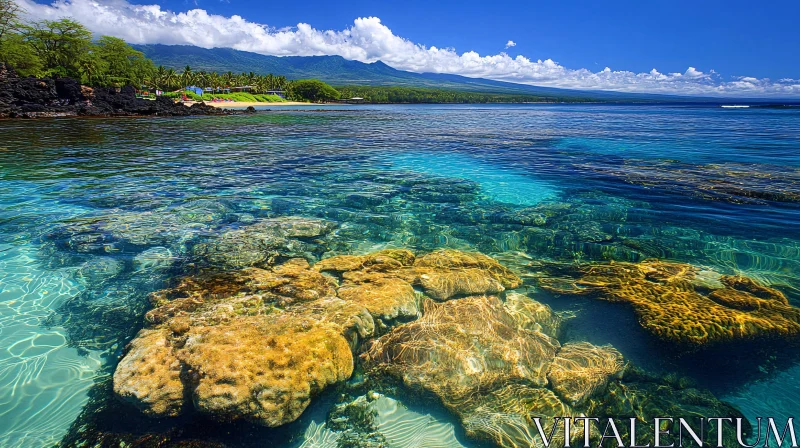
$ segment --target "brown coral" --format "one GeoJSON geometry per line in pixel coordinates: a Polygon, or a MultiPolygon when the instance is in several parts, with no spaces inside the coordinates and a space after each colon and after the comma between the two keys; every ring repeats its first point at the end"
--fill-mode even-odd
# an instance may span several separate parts
{"type": "MultiPolygon", "coordinates": [[[[427,300],[423,317],[413,322],[396,327],[388,334],[378,339],[364,356],[369,367],[402,379],[411,389],[428,391],[439,397],[444,405],[459,417],[467,433],[472,437],[490,441],[501,447],[543,447],[534,419],[539,417],[544,433],[548,434],[557,417],[579,416],[552,391],[544,387],[547,383],[546,373],[551,370],[560,348],[559,342],[541,331],[557,332],[559,320],[549,308],[521,294],[510,295],[505,303],[493,296],[475,296],[439,303],[427,300]]],[[[607,363],[599,362],[600,368],[583,367],[582,382],[583,390],[599,391],[616,371],[607,363]]],[[[612,349],[583,345],[594,353],[619,354],[612,349]]],[[[551,443],[564,445],[564,436],[562,428],[551,443]]],[[[575,441],[582,434],[582,428],[572,427],[571,435],[575,441]]],[[[573,350],[568,350],[564,355],[571,359],[573,350]]]]}
{"type": "Polygon", "coordinates": [[[592,295],[604,300],[631,304],[643,327],[665,341],[675,342],[687,347],[699,347],[708,344],[765,336],[795,337],[800,334],[800,309],[790,306],[782,292],[761,285],[746,277],[709,276],[709,271],[687,264],[650,260],[639,263],[615,263],[575,266],[570,269],[559,268],[561,277],[540,279],[540,286],[554,293],[592,295]],[[720,281],[708,281],[713,277],[720,281]]]}
{"type": "MultiPolygon", "coordinates": [[[[542,448],[546,446],[543,442],[539,430],[535,425],[534,418],[538,418],[543,432],[548,438],[555,423],[556,430],[549,439],[549,446],[565,446],[563,420],[580,416],[566,405],[550,390],[514,384],[498,388],[466,402],[457,409],[467,434],[474,438],[487,440],[503,448],[542,448]],[[556,425],[556,417],[562,418],[556,425]]],[[[578,424],[570,426],[570,441],[583,440],[583,428],[578,424]]]]}
{"type": "Polygon", "coordinates": [[[377,340],[366,355],[367,362],[402,379],[413,388],[430,390],[443,399],[451,402],[460,400],[485,388],[511,380],[517,380],[540,386],[546,385],[546,372],[559,347],[558,341],[542,333],[519,328],[500,300],[492,296],[476,296],[438,304],[429,300],[424,303],[424,314],[420,319],[394,328],[390,333],[377,340]]]}
{"type": "Polygon", "coordinates": [[[244,418],[268,426],[276,426],[295,420],[309,404],[311,397],[328,385],[347,379],[352,374],[353,362],[349,344],[336,328],[289,313],[267,322],[253,318],[241,319],[232,324],[194,328],[189,334],[184,346],[177,353],[188,366],[196,384],[192,392],[194,405],[199,411],[227,419],[244,418]]]}
{"type": "Polygon", "coordinates": [[[362,305],[336,298],[335,280],[310,268],[306,260],[296,259],[271,269],[249,268],[238,271],[185,279],[174,288],[153,294],[152,302],[160,306],[147,314],[148,321],[156,326],[150,330],[143,330],[130,345],[114,376],[115,391],[124,399],[133,403],[149,415],[166,416],[177,415],[187,404],[184,397],[191,396],[194,409],[225,420],[245,419],[268,426],[275,426],[293,421],[302,413],[312,397],[328,385],[343,381],[351,375],[353,367],[352,351],[375,331],[372,317],[362,305]]]}
{"type": "Polygon", "coordinates": [[[584,342],[565,344],[559,352],[550,367],[547,376],[553,390],[570,405],[579,405],[596,392],[605,388],[610,378],[619,375],[625,366],[622,355],[616,350],[609,346],[600,347],[584,342]]]}
{"type": "Polygon", "coordinates": [[[397,278],[378,276],[372,281],[359,283],[351,282],[345,282],[336,292],[341,299],[357,303],[365,307],[375,318],[380,319],[384,322],[389,322],[399,318],[406,319],[416,318],[420,313],[417,294],[409,283],[397,278]]]}
{"type": "Polygon", "coordinates": [[[145,330],[140,331],[129,347],[126,355],[117,366],[114,376],[114,392],[124,400],[134,405],[148,415],[173,416],[180,414],[184,405],[184,387],[180,379],[181,367],[180,361],[175,355],[168,341],[168,332],[162,329],[156,330],[145,330]]]}
{"type": "Polygon", "coordinates": [[[448,249],[432,252],[418,258],[406,250],[387,250],[364,256],[336,256],[316,263],[315,268],[324,272],[331,272],[341,275],[343,279],[356,283],[365,283],[374,280],[377,274],[387,277],[393,277],[421,287],[427,295],[438,300],[447,300],[452,298],[485,294],[497,294],[505,290],[519,287],[521,280],[509,270],[490,257],[479,253],[471,253],[448,249]]]}

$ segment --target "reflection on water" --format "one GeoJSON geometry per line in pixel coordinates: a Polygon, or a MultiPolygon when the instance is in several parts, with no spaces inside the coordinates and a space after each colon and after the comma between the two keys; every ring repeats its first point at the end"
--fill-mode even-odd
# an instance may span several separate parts
{"type": "Polygon", "coordinates": [[[36,266],[36,252],[27,247],[4,245],[0,247],[0,270],[3,276],[0,294],[0,401],[0,446],[47,446],[59,441],[87,400],[86,393],[93,383],[101,363],[98,353],[91,352],[79,353],[75,347],[68,347],[63,328],[45,326],[46,320],[62,302],[80,291],[79,283],[72,279],[68,269],[45,271],[36,266]]]}
{"type": "MultiPolygon", "coordinates": [[[[408,446],[479,446],[474,436],[498,437],[498,426],[526,431],[524,423],[498,418],[497,405],[513,409],[521,403],[562,403],[566,394],[541,376],[511,375],[526,386],[511,390],[503,384],[464,404],[443,391],[440,397],[416,396],[390,376],[377,375],[356,355],[351,380],[322,392],[294,423],[272,429],[246,422],[226,423],[189,413],[175,419],[151,420],[115,397],[108,379],[126,345],[142,327],[161,328],[144,314],[184,296],[174,294],[155,304],[148,295],[155,291],[178,291],[181,278],[201,282],[210,273],[231,273],[257,266],[292,285],[304,269],[284,262],[300,257],[312,264],[338,255],[367,254],[390,248],[407,248],[418,256],[443,248],[483,252],[520,277],[521,300],[494,278],[418,270],[407,264],[390,279],[348,269],[332,270],[342,287],[332,295],[364,305],[374,319],[374,338],[389,334],[401,324],[447,314],[417,300],[424,294],[436,301],[480,291],[498,295],[506,302],[481,304],[485,320],[496,319],[512,331],[524,331],[506,307],[529,300],[550,305],[562,318],[561,334],[551,336],[552,353],[528,363],[548,366],[562,350],[561,366],[575,366],[567,353],[597,353],[578,344],[611,345],[629,362],[650,372],[627,378],[626,392],[638,397],[669,384],[673,391],[652,403],[654,409],[701,400],[705,410],[728,410],[708,395],[672,380],[670,374],[684,376],[738,407],[745,416],[789,416],[800,407],[796,337],[755,341],[685,353],[641,327],[636,308],[537,288],[545,273],[561,281],[568,269],[612,262],[633,263],[646,271],[650,258],[697,267],[694,301],[728,300],[743,291],[751,294],[734,306],[749,306],[763,299],[753,288],[709,286],[707,271],[719,276],[744,276],[784,294],[789,305],[800,306],[800,208],[794,196],[800,183],[800,119],[794,111],[756,110],[733,114],[711,108],[618,106],[387,106],[335,112],[284,111],[247,116],[176,119],[76,120],[0,123],[0,274],[0,445],[41,446],[66,437],[65,445],[101,440],[113,432],[131,444],[151,430],[167,441],[194,439],[247,447],[268,439],[277,446],[333,446],[348,437],[408,446]],[[781,165],[779,184],[770,176],[781,165]]],[[[236,285],[237,311],[254,320],[267,311],[288,319],[310,319],[331,306],[301,308],[294,293],[224,282],[236,285]],[[255,290],[260,298],[256,309],[248,296],[255,290]]],[[[618,416],[625,404],[581,397],[578,406],[618,416]]],[[[649,291],[676,278],[660,271],[635,284],[649,291]]],[[[473,354],[465,366],[477,370],[492,354],[490,350],[473,354]]],[[[195,320],[219,315],[201,307],[188,313],[195,320]]],[[[357,344],[345,330],[346,344],[357,344]]]]}

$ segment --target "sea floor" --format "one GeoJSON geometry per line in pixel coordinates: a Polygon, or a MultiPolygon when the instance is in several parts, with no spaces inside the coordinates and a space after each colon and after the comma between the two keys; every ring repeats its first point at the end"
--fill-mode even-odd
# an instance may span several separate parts
{"type": "MultiPolygon", "coordinates": [[[[144,315],[155,307],[152,293],[213,271],[236,272],[254,266],[271,269],[297,257],[313,263],[340,255],[363,255],[386,249],[407,249],[419,256],[445,248],[487,254],[520,278],[520,284],[499,294],[503,298],[513,290],[550,307],[563,321],[559,343],[611,344],[630,364],[666,382],[679,377],[737,408],[747,419],[796,417],[800,406],[798,335],[773,335],[685,351],[648,331],[630,306],[575,294],[554,294],[541,279],[585,266],[636,265],[652,259],[731,276],[745,276],[786,296],[787,306],[800,307],[800,158],[800,117],[794,111],[727,111],[701,107],[621,106],[530,106],[353,107],[343,111],[283,111],[231,117],[117,120],[62,120],[0,123],[0,333],[0,445],[25,447],[139,440],[151,433],[171,443],[190,440],[229,446],[341,446],[348,437],[395,446],[495,446],[470,434],[452,407],[374,374],[356,353],[354,375],[316,395],[297,421],[276,428],[240,421],[222,421],[194,411],[172,418],[149,418],[114,394],[111,378],[127,344],[149,323],[144,315]],[[324,230],[285,230],[284,219],[324,222],[324,230]],[[371,414],[367,432],[361,424],[348,409],[371,414]]],[[[389,321],[382,334],[404,322],[389,321]]]]}

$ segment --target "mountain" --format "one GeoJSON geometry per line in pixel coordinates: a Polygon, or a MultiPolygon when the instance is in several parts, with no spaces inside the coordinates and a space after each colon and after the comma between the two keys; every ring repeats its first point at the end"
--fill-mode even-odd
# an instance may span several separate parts
{"type": "Polygon", "coordinates": [[[349,85],[419,87],[447,89],[484,93],[532,95],[545,97],[594,99],[608,101],[703,101],[703,98],[691,98],[665,95],[624,93],[603,91],[584,91],[534,86],[447,74],[415,73],[395,69],[382,62],[366,63],[348,60],[340,56],[269,56],[225,48],[207,49],[193,46],[156,44],[133,46],[157,64],[181,71],[187,64],[195,71],[215,71],[221,73],[230,71],[235,73],[252,72],[259,74],[285,75],[288,79],[319,79],[335,86],[349,85]]]}

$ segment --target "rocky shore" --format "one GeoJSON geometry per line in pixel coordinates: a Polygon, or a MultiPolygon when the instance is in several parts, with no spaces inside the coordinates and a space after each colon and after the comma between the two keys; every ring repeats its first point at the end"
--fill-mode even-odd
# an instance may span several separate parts
{"type": "Polygon", "coordinates": [[[159,97],[155,100],[136,99],[134,87],[130,86],[119,88],[93,88],[81,85],[78,81],[70,78],[46,78],[20,77],[12,67],[0,62],[0,118],[40,118],[86,116],[178,116],[201,115],[226,115],[234,112],[198,103],[188,106],[174,102],[171,98],[159,97]]]}

